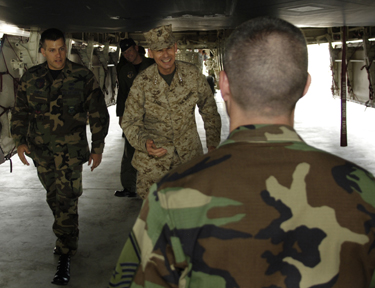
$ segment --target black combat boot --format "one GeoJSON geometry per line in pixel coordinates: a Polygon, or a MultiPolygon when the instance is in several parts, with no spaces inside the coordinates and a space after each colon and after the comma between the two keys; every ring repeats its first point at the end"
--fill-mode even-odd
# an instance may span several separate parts
{"type": "Polygon", "coordinates": [[[115,194],[114,195],[118,197],[127,197],[131,198],[133,197],[137,197],[137,194],[135,192],[131,192],[129,189],[125,188],[126,189],[122,190],[115,191],[115,194]]]}
{"type": "Polygon", "coordinates": [[[62,255],[61,249],[58,247],[54,247],[53,252],[54,255],[62,255]]]}
{"type": "Polygon", "coordinates": [[[70,255],[64,254],[59,257],[58,267],[57,265],[57,270],[51,283],[53,284],[60,285],[67,285],[70,279],[70,255]]]}

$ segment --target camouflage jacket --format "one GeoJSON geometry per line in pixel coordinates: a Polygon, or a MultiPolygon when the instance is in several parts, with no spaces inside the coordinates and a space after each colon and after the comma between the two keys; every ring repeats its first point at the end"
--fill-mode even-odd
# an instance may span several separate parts
{"type": "Polygon", "coordinates": [[[241,287],[296,288],[315,287],[360,288],[369,287],[375,264],[375,179],[369,172],[348,161],[307,145],[291,127],[279,125],[247,125],[234,130],[218,149],[182,165],[165,175],[160,182],[152,186],[131,234],[125,245],[109,287],[241,287]]]}
{"type": "MultiPolygon", "coordinates": [[[[119,84],[119,88],[117,98],[116,110],[116,114],[118,117],[123,116],[125,107],[125,103],[134,80],[137,76],[137,72],[133,64],[128,62],[121,68],[118,77],[119,84]]],[[[156,62],[152,59],[141,56],[142,57],[142,61],[140,65],[138,73],[142,71],[151,65],[156,62]]]]}
{"type": "Polygon", "coordinates": [[[176,71],[170,87],[160,75],[156,63],[139,73],[132,86],[126,104],[125,113],[122,122],[122,127],[129,142],[136,149],[132,163],[138,171],[142,169],[144,163],[149,163],[145,166],[151,167],[161,164],[169,169],[175,150],[183,163],[203,153],[202,145],[197,130],[195,119],[195,106],[197,105],[204,122],[207,146],[216,146],[220,143],[221,123],[220,116],[217,111],[216,103],[207,81],[195,65],[176,60],[176,71]],[[158,147],[162,147],[168,150],[166,155],[157,159],[150,157],[147,152],[145,145],[147,139],[152,139],[158,147]]]}
{"type": "Polygon", "coordinates": [[[75,165],[79,165],[87,161],[90,153],[86,135],[87,114],[89,114],[89,121],[92,134],[91,153],[102,154],[104,147],[104,140],[107,134],[109,125],[109,116],[103,94],[93,73],[86,68],[67,59],[65,67],[54,81],[46,62],[31,68],[23,75],[16,99],[16,104],[12,113],[11,129],[16,145],[27,144],[31,152],[30,157],[39,164],[47,157],[55,157],[59,168],[75,165]]]}

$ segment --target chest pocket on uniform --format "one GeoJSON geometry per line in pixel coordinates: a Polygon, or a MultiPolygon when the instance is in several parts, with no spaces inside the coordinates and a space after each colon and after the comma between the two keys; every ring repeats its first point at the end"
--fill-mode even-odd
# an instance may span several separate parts
{"type": "Polygon", "coordinates": [[[67,99],[63,99],[65,100],[63,105],[64,107],[64,113],[66,113],[66,116],[71,117],[73,117],[80,113],[84,113],[84,106],[83,102],[76,103],[76,101],[71,100],[67,99]]]}
{"type": "Polygon", "coordinates": [[[84,112],[84,100],[83,93],[80,92],[82,91],[72,90],[63,90],[62,92],[63,106],[63,110],[67,117],[73,117],[78,114],[84,112]]]}
{"type": "Polygon", "coordinates": [[[43,95],[43,91],[34,91],[29,94],[29,96],[28,103],[31,110],[31,113],[36,114],[44,114],[49,111],[49,105],[47,97],[44,93],[43,95]]]}
{"type": "Polygon", "coordinates": [[[83,93],[79,93],[78,91],[70,91],[72,92],[62,91],[62,112],[61,119],[63,122],[61,130],[65,134],[69,134],[83,130],[85,127],[87,117],[87,113],[85,112],[84,105],[83,93]]]}

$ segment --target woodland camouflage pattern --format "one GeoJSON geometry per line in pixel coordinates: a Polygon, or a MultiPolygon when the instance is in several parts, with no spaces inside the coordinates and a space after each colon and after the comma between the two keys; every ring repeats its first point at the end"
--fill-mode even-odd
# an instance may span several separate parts
{"type": "Polygon", "coordinates": [[[54,81],[46,63],[35,66],[29,69],[22,78],[12,115],[11,129],[16,146],[27,144],[31,153],[26,155],[32,158],[37,168],[39,178],[47,193],[47,201],[55,218],[53,229],[57,237],[56,247],[64,254],[75,254],[77,247],[78,233],[78,223],[77,204],[78,198],[82,193],[82,164],[88,161],[90,153],[86,135],[86,126],[88,113],[92,135],[91,152],[95,154],[103,154],[104,140],[107,134],[109,123],[109,117],[104,97],[92,72],[86,68],[72,62],[67,59],[65,67],[54,81]]]}
{"type": "Polygon", "coordinates": [[[175,61],[176,71],[170,87],[160,75],[156,64],[152,65],[138,74],[132,86],[126,103],[122,126],[127,139],[136,150],[132,162],[133,167],[138,171],[137,180],[137,192],[141,197],[145,197],[151,184],[156,182],[168,171],[179,164],[186,162],[203,153],[202,145],[197,130],[195,119],[195,106],[198,105],[199,111],[203,119],[206,132],[206,138],[207,146],[216,146],[220,143],[221,121],[214,97],[206,79],[203,74],[199,72],[198,68],[192,64],[179,61],[175,61]],[[169,152],[159,159],[148,155],[145,145],[147,139],[152,139],[158,147],[163,147],[169,152]]]}
{"type": "Polygon", "coordinates": [[[63,71],[54,82],[46,63],[30,68],[26,74],[22,77],[20,86],[17,95],[16,104],[13,110],[11,128],[16,147],[22,144],[27,144],[31,152],[31,158],[38,163],[46,157],[55,156],[58,169],[82,164],[87,161],[90,153],[86,135],[87,112],[89,115],[89,121],[92,134],[91,152],[95,154],[103,154],[104,140],[108,131],[109,117],[104,98],[93,73],[85,67],[72,62],[67,59],[63,71]]]}
{"type": "Polygon", "coordinates": [[[162,26],[152,29],[144,34],[146,40],[150,46],[151,51],[152,50],[160,50],[166,48],[168,48],[174,45],[176,41],[172,31],[172,26],[171,24],[169,25],[162,26]]]}
{"type": "Polygon", "coordinates": [[[250,125],[237,128],[219,148],[212,152],[197,158],[168,173],[158,184],[153,185],[128,240],[125,245],[108,287],[213,287],[218,288],[241,287],[294,288],[320,287],[359,288],[369,287],[375,266],[375,179],[369,172],[350,162],[307,145],[291,127],[279,125],[250,125]]]}

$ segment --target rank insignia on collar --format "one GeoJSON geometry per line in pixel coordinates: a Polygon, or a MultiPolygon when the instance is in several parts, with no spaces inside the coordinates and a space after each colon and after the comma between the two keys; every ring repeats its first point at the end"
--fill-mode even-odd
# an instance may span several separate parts
{"type": "Polygon", "coordinates": [[[36,80],[35,83],[35,87],[38,89],[40,89],[44,87],[45,83],[45,82],[44,78],[40,78],[36,80]]]}
{"type": "Polygon", "coordinates": [[[129,71],[127,75],[128,78],[133,78],[134,76],[134,72],[133,71],[129,71]]]}

